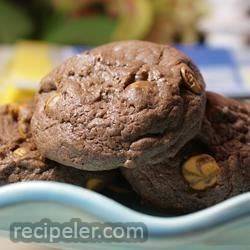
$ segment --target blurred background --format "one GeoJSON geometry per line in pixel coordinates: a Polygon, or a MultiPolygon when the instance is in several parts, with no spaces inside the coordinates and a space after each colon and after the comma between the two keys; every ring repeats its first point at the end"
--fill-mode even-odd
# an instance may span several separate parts
{"type": "Polygon", "coordinates": [[[68,57],[80,52],[90,47],[118,40],[138,39],[162,43],[170,43],[187,53],[199,66],[210,89],[232,97],[242,98],[250,96],[250,0],[117,0],[0,0],[0,104],[16,101],[23,101],[32,96],[38,87],[39,80],[53,68],[68,57]]]}

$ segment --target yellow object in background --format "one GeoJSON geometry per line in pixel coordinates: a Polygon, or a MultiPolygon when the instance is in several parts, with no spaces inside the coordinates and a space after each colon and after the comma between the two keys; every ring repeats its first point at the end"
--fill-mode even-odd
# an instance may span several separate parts
{"type": "Polygon", "coordinates": [[[52,67],[52,64],[50,56],[50,47],[48,44],[40,42],[21,42],[16,45],[15,50],[14,56],[12,60],[9,78],[17,86],[25,88],[32,88],[36,89],[38,85],[37,80],[40,79],[50,71],[52,67]]]}
{"type": "Polygon", "coordinates": [[[19,89],[14,86],[10,84],[4,88],[4,93],[2,98],[1,96],[0,103],[1,105],[9,103],[20,103],[28,101],[34,96],[35,92],[34,90],[19,89]]]}
{"type": "Polygon", "coordinates": [[[37,42],[24,41],[16,44],[13,49],[12,54],[10,60],[6,65],[5,69],[2,71],[0,79],[0,104],[3,104],[15,102],[22,102],[32,98],[32,97],[38,88],[40,79],[52,70],[51,46],[45,43],[37,42]]]}

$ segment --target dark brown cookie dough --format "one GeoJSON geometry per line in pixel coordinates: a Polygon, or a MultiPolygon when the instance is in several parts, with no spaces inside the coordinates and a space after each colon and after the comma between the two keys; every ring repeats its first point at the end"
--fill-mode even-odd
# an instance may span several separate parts
{"type": "Polygon", "coordinates": [[[41,180],[63,182],[73,184],[92,189],[99,190],[112,181],[116,174],[115,171],[95,172],[80,171],[80,170],[64,166],[44,158],[40,154],[37,150],[30,132],[30,122],[32,114],[32,105],[26,105],[20,106],[12,104],[10,105],[0,107],[0,184],[2,185],[16,182],[34,180],[41,180]]]}
{"type": "Polygon", "coordinates": [[[194,211],[208,207],[233,196],[250,190],[250,108],[243,104],[223,97],[213,93],[207,93],[207,104],[206,113],[200,135],[185,145],[179,153],[173,158],[165,158],[165,164],[144,164],[132,169],[123,168],[124,175],[140,196],[158,209],[183,213],[194,211]]]}
{"type": "Polygon", "coordinates": [[[169,157],[173,157],[180,149],[184,145],[196,135],[200,128],[205,106],[204,82],[198,70],[191,60],[173,47],[138,41],[128,41],[115,43],[99,47],[70,59],[47,76],[42,81],[32,122],[32,129],[35,141],[39,149],[45,157],[63,164],[86,170],[99,170],[112,169],[121,166],[131,167],[141,162],[159,160],[163,152],[169,157]]]}

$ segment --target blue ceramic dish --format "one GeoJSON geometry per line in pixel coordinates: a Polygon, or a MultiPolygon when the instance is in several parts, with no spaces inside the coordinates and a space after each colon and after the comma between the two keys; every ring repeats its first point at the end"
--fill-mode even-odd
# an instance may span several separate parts
{"type": "Polygon", "coordinates": [[[94,192],[78,187],[70,185],[48,182],[28,182],[9,185],[0,188],[0,228],[2,235],[8,236],[10,225],[15,222],[37,222],[44,218],[59,222],[66,222],[73,218],[78,218],[85,222],[142,222],[146,225],[149,234],[148,240],[143,243],[84,243],[78,244],[74,243],[59,243],[53,246],[63,249],[172,249],[193,249],[250,249],[250,193],[246,193],[230,199],[210,208],[188,215],[173,217],[159,217],[151,216],[134,211],[108,198],[94,192]]]}

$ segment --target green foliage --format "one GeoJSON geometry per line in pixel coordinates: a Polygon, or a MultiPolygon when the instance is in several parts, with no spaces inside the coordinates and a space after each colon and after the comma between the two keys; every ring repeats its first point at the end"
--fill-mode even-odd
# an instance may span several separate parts
{"type": "Polygon", "coordinates": [[[0,43],[7,43],[14,42],[21,39],[33,39],[44,40],[49,42],[67,44],[85,44],[94,46],[112,41],[132,39],[143,39],[161,43],[170,42],[193,42],[198,40],[199,36],[197,28],[197,23],[199,19],[205,12],[205,5],[203,0],[107,0],[4,0],[0,0],[0,43]]]}
{"type": "Polygon", "coordinates": [[[24,38],[31,34],[32,30],[32,23],[28,16],[24,13],[24,11],[14,5],[13,5],[6,1],[2,0],[0,0],[0,42],[7,43],[13,42],[17,40],[18,39],[24,38]]]}
{"type": "Polygon", "coordinates": [[[113,20],[105,16],[95,16],[81,17],[76,19],[72,18],[65,18],[62,16],[57,16],[50,23],[49,29],[45,32],[44,39],[49,42],[55,42],[67,44],[86,44],[97,45],[109,42],[113,32],[116,26],[116,21],[113,20]]]}

